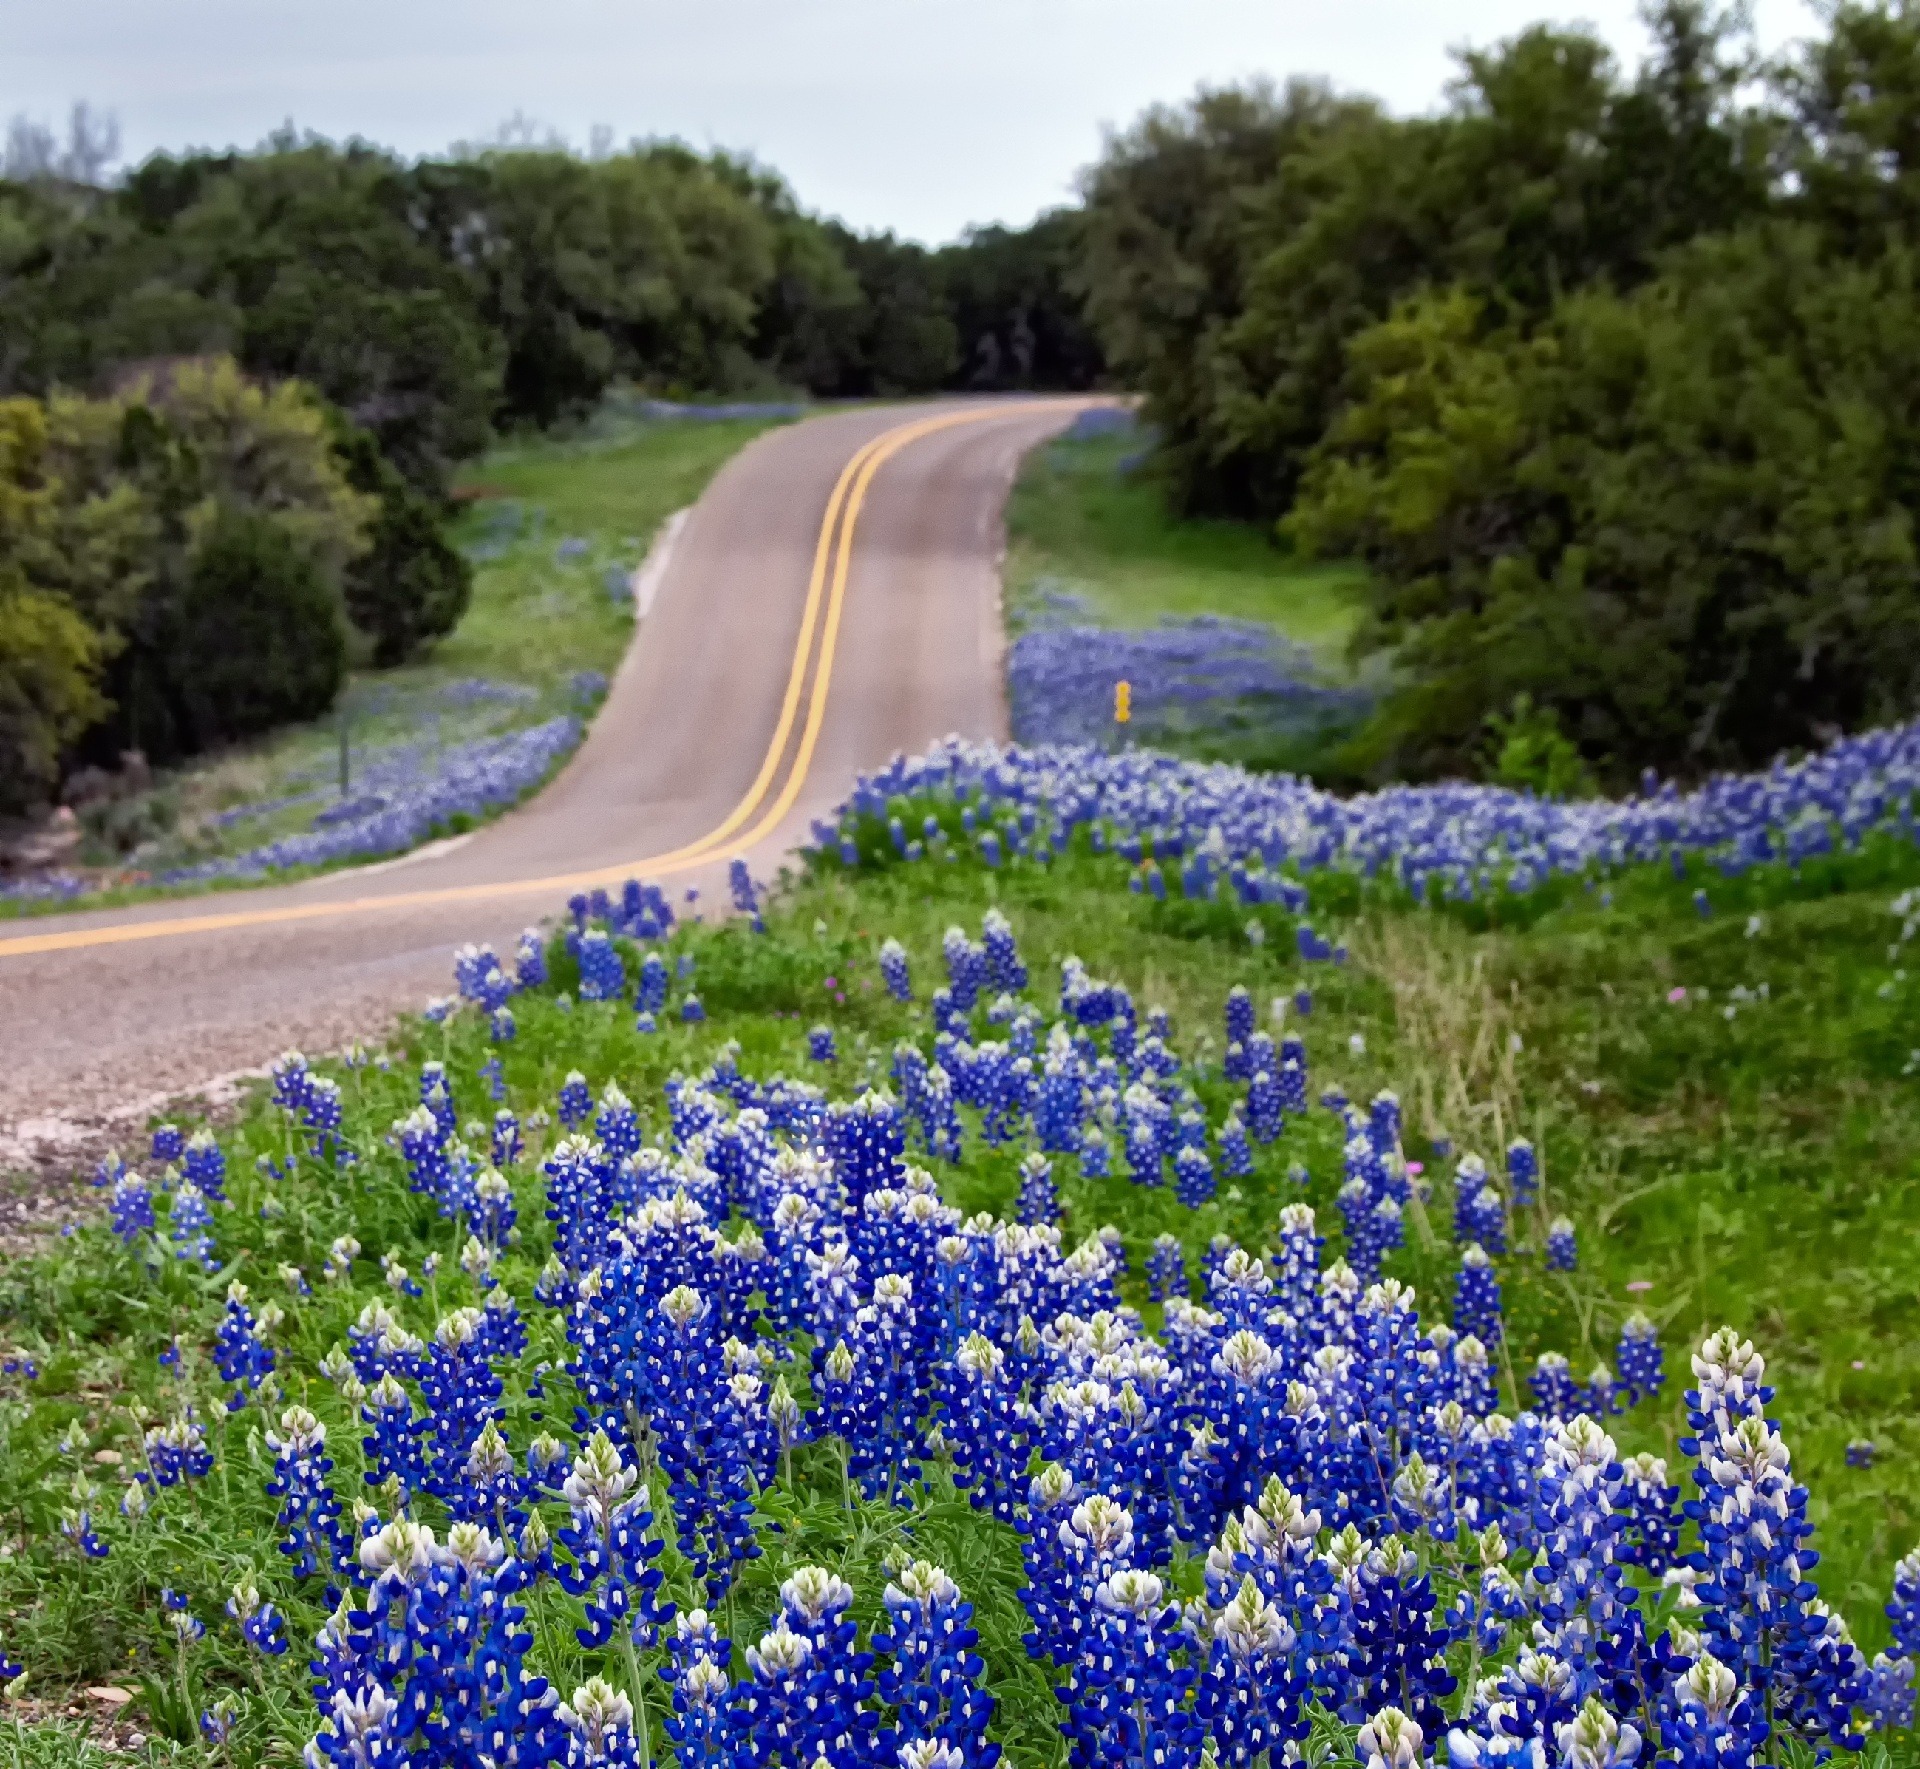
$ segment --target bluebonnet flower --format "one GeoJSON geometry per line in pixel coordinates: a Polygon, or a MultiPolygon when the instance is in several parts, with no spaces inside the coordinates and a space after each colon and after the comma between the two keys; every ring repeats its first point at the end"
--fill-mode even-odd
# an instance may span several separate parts
{"type": "Polygon", "coordinates": [[[1578,1409],[1578,1389],[1572,1377],[1568,1361],[1562,1353],[1546,1351],[1539,1354],[1529,1381],[1538,1411],[1550,1418],[1570,1418],[1578,1409]]]}
{"type": "Polygon", "coordinates": [[[1254,1160],[1245,1123],[1237,1101],[1231,1109],[1219,1135],[1220,1167],[1230,1179],[1242,1179],[1251,1176],[1254,1170],[1254,1160]]]}
{"type": "Polygon", "coordinates": [[[226,1159],[212,1131],[202,1128],[187,1139],[181,1152],[181,1162],[185,1178],[199,1189],[205,1197],[216,1203],[225,1203],[226,1159]]]}
{"type": "Polygon", "coordinates": [[[1212,1164],[1203,1150],[1189,1146],[1181,1149],[1175,1159],[1175,1190],[1180,1202],[1190,1209],[1197,1209],[1213,1198],[1215,1191],[1215,1181],[1212,1164]]]}
{"type": "Polygon", "coordinates": [[[1649,1452],[1623,1458],[1620,1492],[1613,1502],[1623,1515],[1618,1558],[1659,1578],[1677,1562],[1681,1529],[1680,1488],[1668,1482],[1666,1462],[1649,1452]]]}
{"type": "Polygon", "coordinates": [[[1616,1357],[1617,1370],[1627,1406],[1657,1394],[1664,1385],[1664,1358],[1657,1327],[1645,1313],[1636,1311],[1624,1321],[1616,1357]]]}
{"type": "Polygon", "coordinates": [[[531,927],[522,932],[516,944],[514,978],[516,988],[523,991],[536,988],[544,984],[548,979],[544,940],[540,929],[531,927]]]}
{"type": "Polygon", "coordinates": [[[184,1147],[184,1136],[176,1125],[166,1123],[156,1127],[152,1133],[150,1143],[150,1159],[162,1165],[172,1164],[180,1160],[184,1147]]]}
{"type": "Polygon", "coordinates": [[[707,1017],[703,1006],[696,994],[690,991],[682,999],[680,1014],[682,1022],[691,1024],[704,1022],[707,1017]]]}
{"type": "Polygon", "coordinates": [[[1084,1179],[1104,1179],[1111,1176],[1111,1152],[1107,1136],[1099,1125],[1090,1123],[1082,1129],[1080,1145],[1080,1173],[1084,1179]]]}
{"type": "Polygon", "coordinates": [[[361,1441],[367,1465],[365,1479],[369,1486],[382,1486],[391,1481],[403,1502],[427,1489],[429,1447],[426,1440],[434,1421],[414,1414],[412,1398],[390,1372],[369,1387],[361,1411],[361,1419],[372,1429],[361,1441]]]}
{"type": "Polygon", "coordinates": [[[1051,1172],[1051,1164],[1044,1155],[1036,1152],[1025,1156],[1021,1166],[1021,1182],[1015,1206],[1016,1217],[1021,1223],[1032,1226],[1057,1222],[1059,1215],[1059,1204],[1051,1172]]]}
{"type": "Polygon", "coordinates": [[[635,997],[637,1010],[656,1016],[665,1010],[671,977],[666,962],[658,951],[648,951],[642,959],[635,997]]]}
{"type": "Polygon", "coordinates": [[[556,1717],[568,1733],[565,1761],[571,1769],[644,1769],[648,1755],[635,1733],[635,1707],[627,1695],[604,1680],[595,1676],[575,1691],[570,1701],[556,1708],[556,1717]]]}
{"type": "Polygon", "coordinates": [[[641,1145],[642,1133],[637,1112],[617,1083],[609,1082],[603,1091],[594,1118],[594,1132],[608,1160],[616,1166],[623,1158],[637,1153],[641,1145]]]}
{"type": "Polygon", "coordinates": [[[524,1152],[524,1143],[519,1119],[511,1109],[503,1107],[495,1112],[491,1137],[490,1158],[492,1166],[498,1169],[507,1168],[518,1162],[524,1152]]]}
{"type": "Polygon", "coordinates": [[[114,1181],[110,1209],[110,1221],[113,1233],[130,1249],[155,1231],[155,1222],[151,1192],[146,1180],[131,1169],[122,1169],[114,1181]]]}
{"type": "Polygon", "coordinates": [[[267,1494],[280,1500],[276,1526],[282,1533],[278,1549],[292,1561],[295,1577],[305,1579],[321,1571],[336,1575],[347,1571],[351,1557],[347,1534],[340,1520],[341,1508],[328,1480],[334,1465],[326,1453],[326,1427],[305,1407],[293,1406],[282,1412],[278,1432],[270,1429],[264,1436],[275,1457],[274,1473],[266,1485],[267,1494]]]}
{"type": "Polygon", "coordinates": [[[1546,1263],[1549,1270],[1572,1271],[1577,1267],[1577,1243],[1574,1225],[1569,1218],[1562,1216],[1554,1219],[1549,1226],[1546,1245],[1546,1263]]]}
{"type": "MultiPolygon", "coordinates": [[[[1229,1046],[1237,1043],[1244,1049],[1255,1034],[1256,1026],[1254,1005],[1250,994],[1244,985],[1235,984],[1229,991],[1225,1006],[1225,1036],[1229,1046]]],[[[1229,1074],[1226,1078],[1237,1081],[1246,1077],[1229,1074]]]]}
{"type": "Polygon", "coordinates": [[[891,996],[897,1001],[906,1002],[913,998],[907,954],[904,948],[896,938],[889,937],[882,945],[879,957],[879,966],[884,984],[891,996]]]}
{"type": "Polygon", "coordinates": [[[189,1600],[185,1595],[164,1586],[161,1595],[163,1610],[179,1644],[183,1647],[199,1640],[205,1633],[205,1626],[192,1613],[189,1600]]]}
{"type": "Polygon", "coordinates": [[[689,1285],[678,1285],[661,1300],[645,1355],[653,1400],[652,1421],[661,1470],[668,1480],[678,1546],[713,1599],[725,1593],[740,1563],[759,1554],[750,1521],[750,1450],[738,1414],[722,1400],[729,1384],[712,1303],[689,1285]]]}
{"type": "Polygon", "coordinates": [[[572,1558],[555,1562],[555,1576],[568,1593],[585,1598],[586,1626],[575,1631],[583,1647],[604,1646],[622,1629],[638,1648],[650,1647],[659,1627],[671,1617],[671,1606],[661,1607],[656,1598],[662,1574],[652,1563],[661,1545],[652,1535],[651,1495],[604,1431],[597,1432],[574,1462],[561,1491],[572,1519],[555,1537],[572,1558]]]}
{"type": "Polygon", "coordinates": [[[782,1610],[773,1628],[747,1656],[754,1684],[741,1692],[742,1766],[811,1764],[815,1758],[859,1764],[871,1760],[877,1724],[870,1704],[872,1654],[855,1651],[855,1624],[847,1613],[853,1594],[844,1581],[822,1568],[807,1565],[781,1584],[782,1610]]]}
{"type": "Polygon", "coordinates": [[[1085,1092],[1079,1071],[1079,1060],[1068,1039],[1063,1036],[1051,1039],[1041,1063],[1033,1100],[1033,1125],[1044,1153],[1068,1153],[1078,1151],[1084,1134],[1085,1092]]]}
{"type": "Polygon", "coordinates": [[[362,1609],[342,1606],[317,1636],[314,1664],[322,1724],[307,1753],[309,1763],[333,1763],[338,1769],[413,1760],[542,1764],[556,1760],[567,1747],[566,1722],[546,1682],[526,1669],[532,1638],[524,1606],[512,1601],[521,1574],[501,1543],[482,1526],[457,1522],[442,1545],[430,1529],[402,1517],[366,1537],[359,1546],[358,1563],[369,1584],[362,1609]]]}
{"type": "Polygon", "coordinates": [[[1741,1769],[1755,1762],[1770,1730],[1758,1692],[1740,1683],[1733,1671],[1710,1653],[1702,1655],[1673,1685],[1673,1700],[1662,1708],[1662,1743],[1682,1769],[1741,1769]]]}
{"type": "Polygon", "coordinates": [[[169,1211],[170,1233],[176,1259],[196,1264],[206,1270],[213,1270],[216,1264],[210,1230],[211,1220],[204,1198],[196,1186],[183,1181],[173,1195],[169,1211]]]}
{"type": "Polygon", "coordinates": [[[1472,1335],[1488,1346],[1496,1345],[1502,1336],[1501,1296],[1498,1278],[1484,1249],[1474,1243],[1463,1252],[1456,1288],[1452,1325],[1458,1333],[1472,1335]]]}
{"type": "Polygon", "coordinates": [[[572,1131],[585,1121],[593,1112],[593,1099],[584,1075],[575,1069],[565,1078],[558,1097],[557,1114],[562,1127],[572,1131]]]}
{"type": "Polygon", "coordinates": [[[994,991],[1020,994],[1028,985],[1028,972],[1019,955],[1012,927],[1003,913],[996,908],[989,908],[983,919],[983,940],[979,959],[984,965],[984,986],[994,991]]]}
{"type": "Polygon", "coordinates": [[[288,1644],[282,1632],[283,1618],[272,1603],[264,1601],[251,1577],[244,1577],[234,1585],[226,1606],[227,1612],[239,1625],[246,1642],[267,1657],[280,1656],[286,1652],[288,1644]]]}
{"type": "Polygon", "coordinates": [[[1697,1385],[1685,1397],[1694,1436],[1681,1439],[1682,1450],[1697,1457],[1694,1479],[1701,1496],[1684,1506],[1700,1533],[1701,1546],[1689,1558],[1702,1635],[1716,1658],[1742,1666],[1766,1699],[1764,1713],[1774,1725],[1810,1737],[1842,1738],[1869,1682],[1866,1661],[1815,1597],[1805,1572],[1814,1564],[1806,1489],[1791,1478],[1789,1452],[1762,1410],[1773,1392],[1764,1383],[1764,1360],[1731,1329],[1722,1329],[1705,1341],[1692,1361],[1697,1385]]]}
{"type": "Polygon", "coordinates": [[[1468,1155],[1460,1162],[1455,1177],[1454,1237],[1462,1245],[1477,1243],[1495,1256],[1508,1251],[1508,1229],[1506,1205],[1498,1188],[1477,1156],[1468,1155]]]}
{"type": "Polygon", "coordinates": [[[257,1391],[275,1369],[274,1351],[259,1339],[259,1325],[249,1307],[248,1286],[236,1281],[229,1284],[225,1311],[215,1339],[214,1360],[222,1379],[234,1386],[226,1404],[228,1412],[242,1411],[249,1395],[257,1391]]]}
{"type": "Polygon", "coordinates": [[[1516,1209],[1530,1209],[1537,1201],[1540,1169],[1537,1152],[1529,1139],[1517,1138],[1507,1147],[1506,1160],[1508,1177],[1516,1209]]]}
{"type": "Polygon", "coordinates": [[[1392,1535],[1377,1545],[1365,1543],[1350,1524],[1330,1545],[1329,1555],[1351,1613],[1336,1660],[1343,1674],[1338,1688],[1329,1692],[1340,1716],[1350,1722],[1362,1718],[1389,1694],[1404,1702],[1414,1723],[1434,1733],[1445,1723],[1439,1701],[1453,1690],[1456,1680],[1446,1667],[1446,1652],[1455,1634],[1451,1623],[1440,1617],[1431,1582],[1406,1544],[1392,1535]]]}
{"type": "Polygon", "coordinates": [[[985,1736],[996,1706],[983,1686],[985,1666],[978,1652],[971,1608],[944,1569],[925,1561],[914,1561],[886,1586],[883,1599],[890,1625],[874,1636],[874,1650],[884,1660],[876,1681],[877,1697],[895,1711],[895,1735],[885,1742],[910,1746],[937,1741],[955,1754],[960,1769],[992,1769],[1001,1753],[985,1736]]]}
{"type": "Polygon", "coordinates": [[[728,1675],[732,1642],[721,1636],[705,1609],[697,1609],[678,1615],[667,1677],[672,1690],[672,1711],[664,1726],[681,1769],[731,1769],[735,1762],[734,1714],[728,1675]]]}
{"type": "Polygon", "coordinates": [[[1096,1586],[1087,1636],[1059,1694],[1066,1711],[1064,1724],[1075,1769],[1121,1764],[1131,1769],[1190,1769],[1199,1763],[1203,1731],[1188,1702],[1195,1679],[1179,1605],[1166,1600],[1164,1583],[1154,1573],[1128,1568],[1115,1571],[1096,1586]]]}
{"type": "Polygon", "coordinates": [[[624,995],[626,984],[624,960],[604,929],[590,928],[581,935],[577,954],[580,977],[579,993],[582,1000],[594,1001],[619,999],[624,995]]]}
{"type": "Polygon", "coordinates": [[[1920,1661],[1920,1549],[1916,1549],[1896,1564],[1891,1596],[1885,1611],[1891,1625],[1892,1641],[1896,1654],[1920,1661]]]}
{"type": "Polygon", "coordinates": [[[1247,1572],[1233,1598],[1211,1619],[1211,1638],[1198,1682],[1195,1717],[1206,1731],[1216,1762],[1237,1765],[1279,1761],[1308,1735],[1311,1722],[1306,1700],[1310,1685],[1298,1636],[1247,1572]]]}
{"type": "Polygon", "coordinates": [[[820,1063],[831,1063],[837,1060],[834,1035],[832,1027],[822,1024],[813,1027],[808,1035],[808,1053],[810,1060],[820,1063]]]}
{"type": "Polygon", "coordinates": [[[60,1530],[86,1558],[103,1559],[110,1557],[110,1547],[95,1533],[91,1512],[84,1502],[76,1506],[63,1509],[60,1515],[60,1530]]]}
{"type": "Polygon", "coordinates": [[[1147,1260],[1146,1272],[1150,1299],[1160,1303],[1172,1296],[1185,1296],[1188,1292],[1188,1281],[1183,1250],[1177,1235],[1162,1234],[1156,1238],[1147,1260]]]}
{"type": "Polygon", "coordinates": [[[954,1461],[954,1481],[976,1508],[989,1510],[1005,1523],[1015,1520],[1017,1502],[1026,1495],[1025,1473],[1034,1431],[1017,1373],[1010,1365],[1007,1353],[976,1330],[959,1345],[946,1372],[942,1398],[942,1437],[954,1461]]]}
{"type": "Polygon", "coordinates": [[[224,1751],[239,1711],[238,1699],[229,1692],[219,1697],[209,1708],[202,1711],[199,1717],[199,1725],[204,1738],[218,1750],[224,1751]]]}
{"type": "Polygon", "coordinates": [[[1262,1144],[1271,1143],[1280,1135],[1284,1125],[1281,1085],[1270,1068],[1260,1068],[1253,1075],[1248,1087],[1246,1105],[1248,1125],[1253,1137],[1262,1144]]]}

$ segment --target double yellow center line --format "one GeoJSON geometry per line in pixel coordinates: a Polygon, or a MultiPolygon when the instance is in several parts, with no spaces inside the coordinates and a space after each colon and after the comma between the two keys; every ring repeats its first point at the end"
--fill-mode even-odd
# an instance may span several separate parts
{"type": "Polygon", "coordinates": [[[537,894],[549,897],[614,884],[633,876],[667,876],[712,861],[723,851],[748,851],[778,827],[802,792],[824,722],[858,519],[875,476],[889,459],[922,437],[963,425],[1035,414],[1070,402],[1036,402],[943,413],[894,426],[867,442],[846,463],[833,486],[818,533],[804,608],[778,720],[757,774],[741,800],[718,825],[694,842],[667,852],[605,868],[525,880],[403,891],[341,900],[228,911],[0,938],[0,959],[284,923],[333,919],[398,908],[466,903],[537,894]],[[792,740],[803,700],[807,706],[797,745],[792,740]],[[767,802],[784,768],[784,783],[767,802]]]}

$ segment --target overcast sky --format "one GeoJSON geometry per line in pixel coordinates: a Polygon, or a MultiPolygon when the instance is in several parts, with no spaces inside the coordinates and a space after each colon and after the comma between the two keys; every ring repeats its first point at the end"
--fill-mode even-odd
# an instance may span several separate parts
{"type": "MultiPolygon", "coordinates": [[[[1071,196],[1075,172],[1098,154],[1104,128],[1127,123],[1147,104],[1250,75],[1324,74],[1409,112],[1434,106],[1448,76],[1450,47],[1490,42],[1542,16],[1590,21],[1631,60],[1642,43],[1633,0],[1474,0],[766,0],[122,0],[0,1],[0,110],[58,121],[76,98],[117,114],[130,158],[160,147],[251,145],[285,120],[335,138],[358,134],[417,155],[490,134],[516,111],[584,146],[593,125],[750,152],[785,174],[808,206],[858,225],[940,242],[972,223],[1019,223],[1071,196]]],[[[1774,46],[1811,28],[1804,0],[1756,0],[1761,40],[1774,46]]]]}

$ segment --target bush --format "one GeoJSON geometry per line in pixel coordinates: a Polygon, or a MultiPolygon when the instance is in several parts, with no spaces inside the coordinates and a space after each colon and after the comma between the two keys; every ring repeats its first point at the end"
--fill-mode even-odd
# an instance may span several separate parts
{"type": "Polygon", "coordinates": [[[257,512],[224,508],[213,518],[196,548],[181,602],[178,633],[170,664],[198,744],[247,736],[283,722],[317,717],[330,707],[343,681],[347,662],[347,642],[340,600],[314,559],[275,521],[257,512]]]}
{"type": "Polygon", "coordinates": [[[472,573],[467,559],[444,540],[439,510],[387,461],[370,433],[351,429],[335,441],[335,453],[353,489],[378,498],[367,551],[350,566],[344,578],[345,607],[354,625],[374,641],[373,661],[384,668],[404,661],[428,641],[452,631],[470,604],[472,573]]]}
{"type": "Polygon", "coordinates": [[[0,596],[0,814],[18,814],[44,801],[57,781],[62,750],[101,709],[96,683],[101,646],[99,638],[65,602],[51,596],[28,591],[0,596]]]}
{"type": "Polygon", "coordinates": [[[1835,259],[1807,227],[1771,224],[1699,242],[1674,255],[1660,278],[1627,296],[1592,289],[1566,296],[1538,328],[1506,327],[1459,289],[1420,296],[1353,342],[1353,402],[1317,450],[1286,531],[1312,551],[1361,555],[1372,569],[1364,646],[1391,648],[1401,677],[1369,737],[1385,769],[1426,773],[1472,767],[1483,752],[1488,717],[1525,693],[1605,775],[1754,765],[1844,730],[1909,717],[1920,693],[1920,569],[1912,487],[1920,430],[1908,393],[1920,372],[1920,254],[1892,247],[1871,265],[1835,259]]]}

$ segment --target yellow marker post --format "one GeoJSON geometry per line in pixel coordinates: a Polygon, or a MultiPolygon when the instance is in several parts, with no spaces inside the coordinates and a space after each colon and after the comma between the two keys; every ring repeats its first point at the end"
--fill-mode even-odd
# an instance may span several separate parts
{"type": "Polygon", "coordinates": [[[1116,723],[1124,725],[1130,721],[1132,690],[1130,682],[1124,679],[1116,682],[1114,717],[1116,723]]]}

